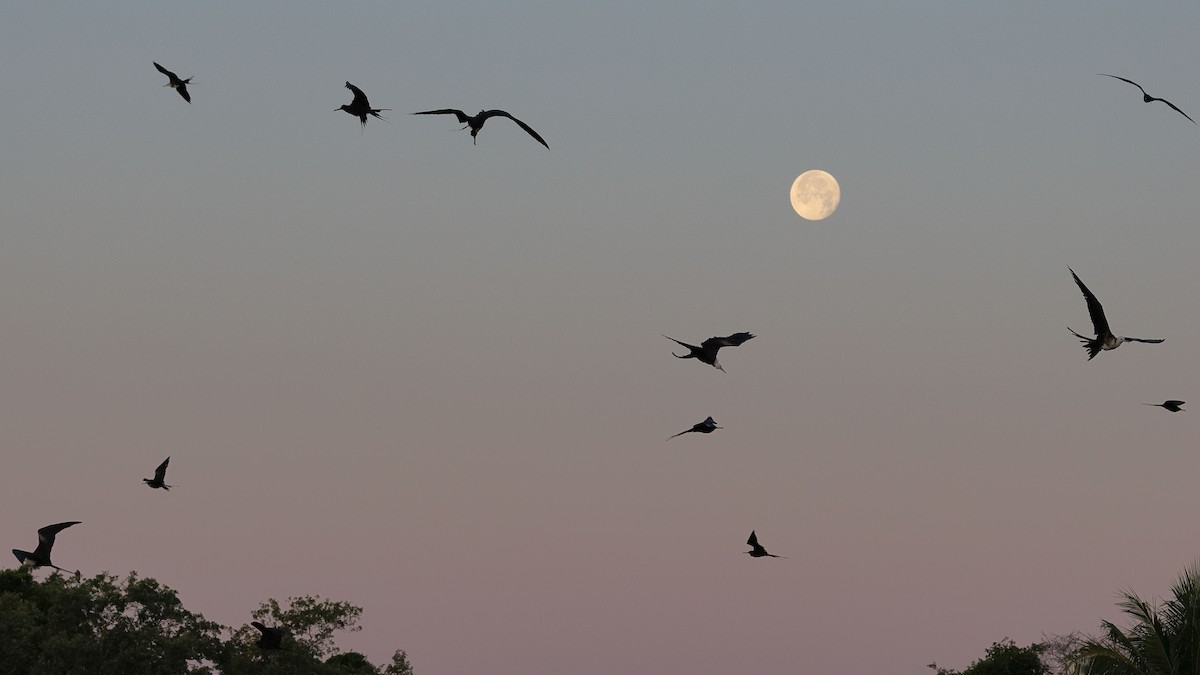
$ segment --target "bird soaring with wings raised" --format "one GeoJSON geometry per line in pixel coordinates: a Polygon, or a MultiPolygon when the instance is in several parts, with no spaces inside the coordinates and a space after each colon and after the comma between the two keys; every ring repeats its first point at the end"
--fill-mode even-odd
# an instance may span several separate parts
{"type": "Polygon", "coordinates": [[[1143,100],[1146,104],[1155,101],[1161,101],[1189,120],[1196,124],[1194,120],[1175,105],[1166,99],[1154,97],[1150,96],[1141,85],[1128,79],[1114,75],[1104,74],[1100,75],[1114,78],[1126,82],[1135,86],[1143,93],[1143,100]]]}
{"type": "Polygon", "coordinates": [[[781,556],[768,553],[765,548],[760,545],[757,539],[756,532],[753,530],[746,543],[750,546],[752,550],[744,552],[754,558],[765,557],[787,558],[785,556],[781,556]]]}
{"type": "Polygon", "coordinates": [[[251,625],[260,631],[261,635],[260,639],[256,643],[259,648],[265,650],[277,650],[282,648],[282,641],[286,632],[278,627],[269,627],[257,621],[252,621],[251,625]]]}
{"type": "Polygon", "coordinates": [[[378,114],[382,111],[387,111],[392,109],[377,109],[371,108],[367,98],[363,91],[346,80],[345,87],[351,91],[354,96],[351,103],[342,105],[337,110],[343,110],[350,114],[359,118],[363,129],[367,122],[367,116],[370,115],[378,119],[386,121],[387,120],[378,114]]]}
{"type": "Polygon", "coordinates": [[[695,424],[689,429],[680,432],[669,437],[668,440],[684,434],[693,432],[702,433],[711,433],[717,429],[722,429],[723,427],[717,426],[711,415],[702,422],[695,424]]]}
{"type": "Polygon", "coordinates": [[[1171,412],[1176,412],[1184,410],[1180,407],[1186,403],[1180,400],[1168,400],[1160,404],[1156,404],[1144,403],[1147,405],[1161,407],[1171,412]]]}
{"type": "Polygon", "coordinates": [[[42,527],[38,531],[39,543],[34,552],[29,552],[16,549],[11,550],[21,564],[35,568],[45,566],[51,567],[62,572],[70,572],[65,569],[53,564],[51,560],[51,551],[55,541],[56,535],[64,529],[80,523],[82,521],[70,521],[42,527]]]}
{"type": "Polygon", "coordinates": [[[1089,314],[1096,334],[1095,338],[1089,338],[1079,334],[1068,327],[1069,331],[1083,342],[1088,355],[1088,360],[1094,358],[1100,351],[1116,349],[1126,342],[1161,343],[1164,339],[1150,339],[1116,336],[1112,333],[1102,307],[1095,295],[1090,291],[1073,270],[1069,268],[1074,279],[1085,298],[1089,314]]]}
{"type": "Polygon", "coordinates": [[[191,83],[192,77],[184,79],[179,78],[176,74],[166,69],[155,61],[153,64],[157,70],[169,78],[169,82],[164,86],[176,89],[183,99],[190,104],[191,100],[190,94],[187,90],[187,84],[191,83]]]}
{"type": "Polygon", "coordinates": [[[476,116],[469,116],[461,110],[453,109],[440,109],[436,110],[412,113],[418,115],[452,114],[457,117],[459,123],[465,124],[464,129],[470,129],[470,134],[475,145],[477,135],[488,118],[499,116],[509,118],[536,140],[548,149],[548,144],[535,130],[525,123],[503,110],[481,110],[476,116]]]}
{"type": "Polygon", "coordinates": [[[157,489],[160,488],[169,491],[172,486],[165,484],[165,476],[168,465],[170,461],[170,456],[156,468],[154,478],[150,479],[142,479],[149,487],[157,489]]]}
{"type": "Polygon", "coordinates": [[[689,353],[685,355],[671,354],[681,359],[695,358],[724,372],[724,368],[717,362],[717,353],[720,348],[728,346],[737,346],[756,336],[746,332],[742,332],[724,337],[712,337],[706,340],[698,347],[678,340],[665,335],[663,337],[676,342],[689,349],[689,353]]]}

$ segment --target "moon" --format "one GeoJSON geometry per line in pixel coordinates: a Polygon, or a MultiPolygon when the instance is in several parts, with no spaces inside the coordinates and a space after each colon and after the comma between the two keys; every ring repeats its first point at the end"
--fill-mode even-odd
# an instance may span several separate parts
{"type": "Polygon", "coordinates": [[[840,201],[840,187],[835,178],[827,172],[820,170],[809,170],[797,177],[792,185],[790,196],[791,204],[796,213],[807,220],[820,221],[835,213],[840,201]]]}

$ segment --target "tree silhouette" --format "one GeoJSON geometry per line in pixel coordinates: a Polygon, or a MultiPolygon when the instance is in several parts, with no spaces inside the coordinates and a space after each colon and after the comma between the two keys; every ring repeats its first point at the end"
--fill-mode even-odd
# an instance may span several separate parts
{"type": "Polygon", "coordinates": [[[1193,566],[1186,569],[1171,590],[1171,597],[1158,603],[1148,602],[1129,590],[1122,591],[1118,605],[1132,622],[1126,630],[1109,621],[1102,621],[1103,636],[1096,638],[1086,638],[1068,661],[1068,672],[1084,675],[1170,675],[1199,672],[1200,666],[1200,568],[1193,566]]]}
{"type": "Polygon", "coordinates": [[[357,652],[341,652],[333,639],[337,631],[357,632],[362,609],[352,604],[310,596],[290,597],[283,607],[274,598],[266,601],[248,617],[287,630],[281,649],[265,651],[257,647],[260,632],[246,624],[234,629],[210,621],[184,607],[173,589],[132,572],[124,581],[104,572],[86,580],[54,573],[39,583],[28,568],[0,570],[0,675],[312,675],[414,675],[404,650],[397,650],[388,666],[375,666],[357,652]]]}
{"type": "Polygon", "coordinates": [[[984,658],[975,661],[964,671],[956,671],[938,667],[936,663],[931,663],[928,667],[934,670],[937,675],[1047,675],[1050,671],[1042,659],[1043,646],[1035,643],[1025,648],[1018,647],[1011,639],[1005,638],[989,647],[984,658]]]}
{"type": "Polygon", "coordinates": [[[85,580],[54,573],[41,583],[34,580],[28,569],[0,570],[0,655],[0,674],[31,675],[42,673],[85,673],[89,675],[211,673],[209,666],[221,653],[220,626],[183,607],[175,591],[133,572],[122,582],[106,572],[85,580]]]}

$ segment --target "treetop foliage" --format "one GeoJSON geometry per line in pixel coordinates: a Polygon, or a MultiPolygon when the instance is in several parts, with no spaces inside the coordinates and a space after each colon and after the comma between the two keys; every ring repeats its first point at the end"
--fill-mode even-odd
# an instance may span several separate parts
{"type": "Polygon", "coordinates": [[[305,596],[289,598],[285,606],[270,598],[251,614],[253,619],[286,631],[281,650],[265,650],[258,648],[259,631],[248,625],[225,627],[183,607],[175,591],[155,580],[130,573],[124,581],[106,573],[79,579],[55,572],[39,583],[28,568],[0,570],[0,675],[241,675],[250,673],[272,675],[414,675],[405,651],[397,649],[390,664],[376,667],[358,652],[341,652],[333,640],[336,631],[358,632],[362,609],[350,603],[305,596]]]}
{"type": "Polygon", "coordinates": [[[1042,656],[1044,647],[1036,642],[1025,648],[1019,647],[1008,637],[989,646],[984,658],[975,661],[965,670],[957,671],[939,667],[935,663],[928,665],[939,675],[1048,675],[1050,669],[1043,663],[1042,656]]]}

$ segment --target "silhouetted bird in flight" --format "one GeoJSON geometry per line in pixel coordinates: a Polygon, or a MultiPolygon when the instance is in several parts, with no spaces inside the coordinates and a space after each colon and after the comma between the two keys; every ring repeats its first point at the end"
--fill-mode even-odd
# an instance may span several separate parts
{"type": "Polygon", "coordinates": [[[252,621],[251,625],[260,631],[262,635],[256,644],[261,649],[266,650],[281,649],[282,645],[282,641],[285,634],[283,629],[276,627],[269,627],[257,621],[252,621]]]}
{"type": "Polygon", "coordinates": [[[1100,351],[1116,349],[1125,342],[1162,343],[1164,339],[1149,339],[1115,336],[1110,329],[1101,304],[1075,273],[1069,268],[1074,279],[1085,297],[1090,317],[1096,334],[1096,338],[1089,338],[1079,334],[1068,327],[1069,331],[1083,342],[1088,355],[1088,360],[1094,358],[1100,351]]]}
{"type": "Polygon", "coordinates": [[[57,533],[82,521],[70,521],[47,526],[38,530],[39,543],[34,552],[29,552],[16,549],[12,549],[13,553],[22,564],[35,568],[45,566],[51,567],[62,572],[69,573],[69,571],[53,564],[51,560],[51,552],[57,533]]]}
{"type": "Polygon", "coordinates": [[[1185,404],[1185,401],[1175,400],[1168,400],[1160,404],[1151,404],[1147,403],[1143,404],[1146,405],[1162,407],[1171,412],[1177,412],[1183,410],[1181,406],[1185,404]]]}
{"type": "Polygon", "coordinates": [[[717,362],[717,353],[720,348],[727,346],[737,346],[756,336],[746,332],[741,332],[725,337],[712,337],[706,340],[698,347],[664,335],[663,337],[676,342],[689,349],[689,354],[681,356],[672,352],[673,356],[680,359],[695,358],[724,372],[724,368],[717,362]]]}
{"type": "Polygon", "coordinates": [[[470,128],[470,134],[475,145],[477,135],[488,118],[498,116],[509,118],[540,143],[548,149],[548,143],[531,127],[507,112],[500,110],[481,111],[475,116],[469,116],[461,110],[453,109],[436,110],[412,113],[418,115],[451,114],[456,116],[459,122],[467,125],[463,129],[470,128]]]}
{"type": "Polygon", "coordinates": [[[1154,101],[1161,101],[1182,115],[1190,121],[1196,124],[1194,120],[1171,102],[1164,99],[1150,96],[1141,85],[1128,79],[1114,75],[1104,74],[1100,75],[1114,78],[1126,82],[1135,86],[1143,92],[1143,99],[1145,103],[1150,103],[1154,101]]]}
{"type": "Polygon", "coordinates": [[[785,556],[781,556],[768,553],[758,542],[755,531],[752,532],[747,541],[747,544],[753,549],[744,553],[756,558],[765,557],[787,558],[785,556]]]}
{"type": "Polygon", "coordinates": [[[689,429],[680,432],[669,437],[667,440],[669,440],[686,433],[696,432],[701,433],[710,433],[717,429],[723,429],[723,427],[717,426],[711,416],[709,416],[703,422],[695,424],[689,429]]]}
{"type": "Polygon", "coordinates": [[[350,104],[341,106],[336,110],[343,110],[350,114],[358,117],[364,130],[367,122],[367,116],[370,115],[385,121],[387,120],[377,113],[383,111],[387,111],[392,109],[374,109],[370,107],[367,97],[360,89],[347,81],[344,86],[354,93],[354,98],[350,104]]]}
{"type": "Polygon", "coordinates": [[[172,486],[165,484],[165,474],[170,460],[170,456],[156,468],[154,478],[152,479],[142,479],[148,486],[156,489],[161,488],[168,491],[172,486]]]}
{"type": "Polygon", "coordinates": [[[153,64],[157,70],[169,78],[169,83],[163,86],[170,87],[177,90],[181,97],[190,104],[191,98],[187,90],[187,86],[193,78],[181,79],[174,73],[166,69],[155,61],[153,64]]]}

